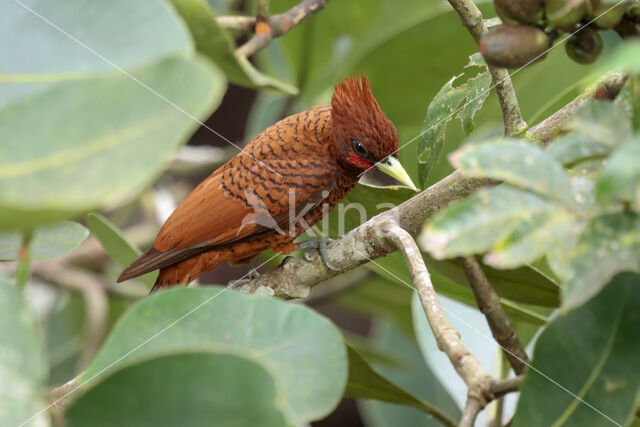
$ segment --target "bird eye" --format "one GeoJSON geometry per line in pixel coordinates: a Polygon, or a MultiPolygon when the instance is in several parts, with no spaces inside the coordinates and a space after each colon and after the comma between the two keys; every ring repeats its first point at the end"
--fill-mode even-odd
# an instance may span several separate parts
{"type": "Polygon", "coordinates": [[[364,158],[366,158],[369,154],[369,152],[361,141],[354,139],[352,141],[352,145],[355,152],[360,156],[364,158]]]}

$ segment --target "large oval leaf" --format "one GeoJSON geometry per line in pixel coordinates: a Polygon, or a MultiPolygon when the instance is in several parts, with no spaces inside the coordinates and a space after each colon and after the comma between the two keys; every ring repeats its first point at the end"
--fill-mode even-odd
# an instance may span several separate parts
{"type": "Polygon", "coordinates": [[[169,5],[160,0],[97,2],[82,0],[71,0],[58,5],[42,0],[26,2],[3,2],[0,7],[0,120],[3,136],[0,155],[0,228],[30,228],[40,223],[69,217],[93,208],[118,203],[133,196],[161,170],[169,152],[182,142],[197,125],[197,119],[205,117],[220,100],[225,79],[209,64],[193,59],[194,50],[186,29],[169,5]]]}
{"type": "Polygon", "coordinates": [[[283,398],[274,378],[267,368],[252,360],[235,355],[210,353],[190,353],[159,357],[124,368],[106,379],[75,402],[65,414],[68,426],[109,426],[120,425],[143,426],[187,426],[226,425],[275,427],[287,425],[280,404],[283,398]]]}
{"type": "Polygon", "coordinates": [[[23,301],[23,295],[9,279],[0,273],[0,323],[2,330],[0,337],[0,401],[0,425],[6,426],[15,425],[44,425],[47,421],[47,415],[41,411],[44,406],[43,397],[43,386],[47,373],[47,367],[42,346],[35,327],[35,321],[31,317],[23,301]]]}
{"type": "MultiPolygon", "coordinates": [[[[38,94],[0,110],[0,123],[4,140],[0,148],[0,227],[24,227],[80,213],[97,207],[119,203],[137,194],[164,166],[168,155],[184,141],[198,123],[126,75],[118,74],[57,84],[38,94]]],[[[220,73],[203,61],[174,58],[135,72],[135,77],[195,117],[206,115],[219,100],[224,88],[224,80],[220,73]]]]}
{"type": "Polygon", "coordinates": [[[347,357],[341,334],[330,322],[306,307],[268,298],[252,296],[225,289],[211,287],[182,289],[163,291],[143,300],[120,319],[103,347],[86,371],[84,378],[88,379],[98,374],[119,370],[143,360],[179,352],[204,350],[240,355],[267,366],[282,391],[284,411],[290,424],[299,424],[322,417],[332,410],[338,402],[345,386],[347,373],[347,357]]]}
{"type": "Polygon", "coordinates": [[[582,307],[554,320],[543,332],[537,342],[532,363],[524,382],[514,422],[514,426],[547,425],[594,426],[626,425],[633,418],[640,389],[640,371],[637,366],[638,356],[640,352],[640,319],[640,275],[625,273],[616,276],[598,296],[582,307]]]}

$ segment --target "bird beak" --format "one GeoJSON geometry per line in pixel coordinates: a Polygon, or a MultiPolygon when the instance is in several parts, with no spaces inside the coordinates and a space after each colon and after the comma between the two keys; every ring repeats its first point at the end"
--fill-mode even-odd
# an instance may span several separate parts
{"type": "Polygon", "coordinates": [[[382,172],[392,177],[397,180],[401,183],[417,192],[420,190],[412,183],[411,179],[406,171],[402,166],[399,160],[393,156],[389,156],[388,158],[380,162],[376,163],[376,168],[382,172]]]}

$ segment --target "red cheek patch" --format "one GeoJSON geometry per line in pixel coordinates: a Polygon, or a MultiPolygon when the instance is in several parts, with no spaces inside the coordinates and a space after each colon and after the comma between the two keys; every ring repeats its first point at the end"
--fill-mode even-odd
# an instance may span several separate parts
{"type": "Polygon", "coordinates": [[[354,153],[350,153],[348,157],[348,161],[353,165],[359,168],[364,169],[368,169],[372,167],[373,166],[370,162],[366,160],[354,153]]]}

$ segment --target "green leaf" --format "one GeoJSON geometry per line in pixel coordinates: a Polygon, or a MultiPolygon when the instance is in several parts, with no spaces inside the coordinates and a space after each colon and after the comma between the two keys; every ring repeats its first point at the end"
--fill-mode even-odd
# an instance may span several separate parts
{"type": "Polygon", "coordinates": [[[461,169],[470,176],[500,180],[517,187],[530,190],[543,196],[555,199],[561,202],[568,203],[571,199],[569,178],[563,168],[538,147],[520,140],[510,139],[497,140],[474,144],[468,144],[450,155],[450,162],[455,167],[461,169]]]}
{"type": "Polygon", "coordinates": [[[609,202],[626,202],[630,204],[636,212],[640,212],[640,135],[623,143],[613,154],[603,168],[601,172],[601,176],[596,186],[596,196],[600,201],[609,202]]]}
{"type": "Polygon", "coordinates": [[[419,238],[422,247],[430,253],[435,259],[440,259],[485,252],[491,248],[495,243],[509,234],[516,226],[521,221],[535,215],[547,215],[561,210],[558,206],[533,193],[504,185],[488,189],[484,189],[464,200],[444,210],[437,215],[426,225],[419,238]]]}
{"type": "Polygon", "coordinates": [[[429,414],[439,414],[437,418],[443,422],[443,424],[455,426],[456,422],[445,413],[432,404],[416,397],[386,379],[375,371],[364,358],[348,345],[347,349],[349,358],[349,377],[345,393],[345,397],[360,399],[370,399],[403,405],[413,407],[421,410],[429,414]]]}
{"type": "Polygon", "coordinates": [[[109,3],[72,0],[55,6],[45,0],[34,0],[24,7],[18,2],[3,2],[0,8],[0,63],[6,64],[0,72],[0,126],[3,130],[3,143],[0,147],[0,228],[27,228],[77,215],[95,208],[115,205],[132,198],[162,170],[169,155],[197,126],[197,119],[207,117],[220,100],[226,80],[212,65],[197,58],[185,27],[170,6],[161,0],[141,0],[132,5],[128,0],[115,0],[109,3]]]}
{"type": "Polygon", "coordinates": [[[631,123],[631,109],[629,105],[630,99],[629,93],[627,96],[621,96],[613,102],[605,101],[593,101],[585,104],[574,114],[564,127],[565,131],[578,133],[609,147],[615,147],[630,137],[632,132],[631,123]]]}
{"type": "Polygon", "coordinates": [[[640,319],[638,311],[640,304],[640,275],[625,273],[615,277],[600,294],[584,306],[554,320],[542,333],[536,344],[532,365],[525,378],[513,426],[548,425],[595,426],[626,425],[632,421],[640,390],[640,372],[637,368],[637,356],[640,352],[640,319]]]}
{"type": "Polygon", "coordinates": [[[287,426],[283,409],[279,404],[283,397],[274,378],[269,370],[269,366],[235,354],[193,352],[159,357],[129,366],[110,375],[75,402],[65,413],[68,426],[111,426],[116,425],[161,426],[231,425],[246,426],[287,426]]]}
{"type": "MultiPolygon", "coordinates": [[[[31,261],[40,261],[61,256],[72,251],[80,245],[89,236],[89,231],[81,225],[75,222],[68,221],[64,221],[59,223],[51,225],[44,225],[35,229],[33,232],[29,246],[29,256],[31,261]]],[[[23,240],[22,233],[18,231],[0,233],[0,261],[9,261],[17,259],[19,250],[23,240]]]]}
{"type": "MultiPolygon", "coordinates": [[[[401,360],[405,362],[402,367],[384,366],[378,363],[372,366],[378,374],[420,400],[431,402],[454,419],[459,419],[461,414],[460,410],[445,388],[441,384],[429,367],[425,365],[423,358],[412,336],[408,336],[391,321],[379,318],[374,322],[372,337],[381,347],[389,350],[401,360]]],[[[396,427],[415,426],[442,426],[441,422],[414,408],[382,402],[365,400],[359,402],[359,408],[367,426],[379,427],[390,426],[396,427]]]]}
{"type": "Polygon", "coordinates": [[[4,330],[0,336],[0,384],[4,385],[0,389],[0,425],[6,426],[27,424],[32,425],[47,425],[48,416],[44,413],[39,413],[44,406],[43,387],[47,374],[47,367],[41,342],[37,332],[35,319],[32,318],[24,303],[22,294],[11,280],[0,272],[0,323],[4,330]]]}
{"type": "Polygon", "coordinates": [[[520,222],[508,236],[495,244],[492,250],[484,256],[483,260],[486,264],[499,269],[515,268],[524,265],[532,264],[544,255],[562,240],[569,238],[576,234],[575,217],[565,211],[559,211],[550,215],[533,216],[520,222]]]}
{"type": "Polygon", "coordinates": [[[290,94],[294,94],[298,92],[296,87],[268,76],[259,71],[245,58],[236,54],[233,38],[227,32],[218,25],[215,14],[208,4],[206,0],[170,0],[176,9],[188,25],[196,44],[196,49],[213,60],[225,73],[228,79],[234,83],[246,86],[260,88],[272,88],[290,94]]]}
{"type": "Polygon", "coordinates": [[[560,163],[566,166],[571,166],[583,160],[594,158],[603,157],[609,154],[612,149],[611,145],[605,144],[586,135],[578,133],[569,133],[554,140],[553,144],[549,145],[545,150],[545,154],[560,163]]]}
{"type": "Polygon", "coordinates": [[[464,69],[481,67],[481,71],[475,76],[467,79],[465,83],[454,87],[457,80],[464,76],[472,75],[477,71],[468,72],[455,76],[445,84],[429,105],[422,131],[418,140],[418,159],[420,163],[420,184],[424,187],[428,174],[438,161],[445,141],[446,126],[449,121],[455,118],[460,120],[467,136],[471,133],[474,127],[474,115],[482,106],[489,95],[491,77],[480,53],[476,53],[470,57],[469,63],[464,69]]]}
{"type": "MultiPolygon", "coordinates": [[[[483,269],[496,291],[501,297],[501,303],[508,314],[516,319],[537,324],[544,324],[546,320],[546,315],[539,313],[540,308],[523,305],[532,304],[549,307],[557,307],[559,303],[559,291],[557,285],[541,274],[531,268],[525,267],[513,270],[498,270],[482,265],[483,269]]],[[[438,293],[470,306],[476,307],[476,301],[470,288],[466,277],[460,266],[454,260],[436,260],[423,253],[424,260],[429,271],[433,285],[438,293]]],[[[414,289],[410,274],[401,255],[396,253],[377,260],[373,263],[368,264],[369,268],[399,287],[405,288],[409,295],[404,297],[406,301],[410,301],[411,293],[414,289]]],[[[404,318],[409,317],[404,305],[404,318]]],[[[380,298],[384,301],[384,293],[380,298]]],[[[397,312],[402,313],[399,306],[397,312]]]]}
{"type": "Polygon", "coordinates": [[[622,271],[640,271],[640,216],[632,213],[618,213],[600,216],[593,219],[586,226],[576,245],[569,254],[570,260],[562,295],[562,304],[565,309],[572,309],[584,303],[598,293],[613,276],[622,271]]]}
{"type": "Polygon", "coordinates": [[[280,404],[289,424],[300,424],[323,417],[335,407],[341,398],[347,376],[347,357],[341,334],[330,322],[306,307],[268,298],[248,295],[224,288],[209,287],[205,288],[184,288],[160,292],[141,301],[120,318],[104,345],[83,376],[84,380],[90,378],[106,369],[110,372],[123,369],[141,361],[177,353],[209,351],[241,356],[268,367],[281,393],[280,404]]]}
{"type": "Polygon", "coordinates": [[[607,61],[602,65],[599,73],[600,75],[606,72],[613,71],[623,71],[635,73],[640,72],[640,43],[636,39],[623,42],[618,49],[614,53],[610,55],[607,61]]]}
{"type": "MultiPolygon", "coordinates": [[[[87,222],[91,231],[100,242],[108,254],[122,267],[127,267],[136,259],[140,256],[141,252],[133,243],[129,242],[119,229],[110,221],[102,215],[94,213],[90,213],[87,217],[87,222]]],[[[158,272],[150,272],[138,278],[149,286],[154,286],[158,272]]]]}
{"type": "MultiPolygon", "coordinates": [[[[0,126],[8,137],[0,147],[0,228],[26,226],[75,215],[103,206],[121,203],[138,194],[164,167],[169,154],[185,141],[198,123],[127,76],[119,73],[102,77],[58,84],[34,96],[0,110],[0,126]],[[40,125],[32,126],[38,119],[40,125]]],[[[205,62],[175,58],[137,71],[135,77],[194,116],[203,117],[217,104],[224,88],[223,77],[205,62]]]]}

